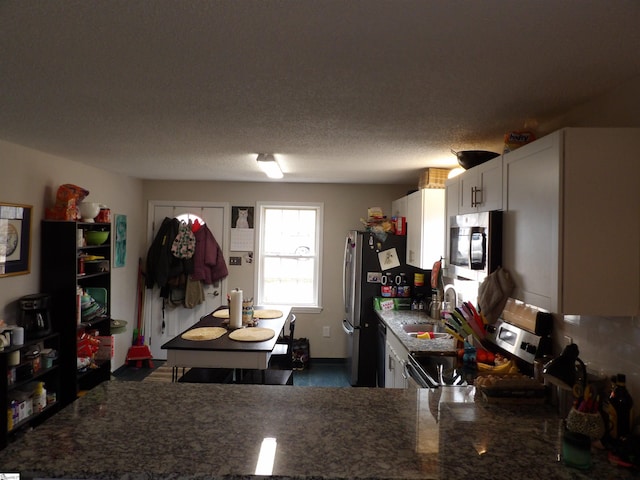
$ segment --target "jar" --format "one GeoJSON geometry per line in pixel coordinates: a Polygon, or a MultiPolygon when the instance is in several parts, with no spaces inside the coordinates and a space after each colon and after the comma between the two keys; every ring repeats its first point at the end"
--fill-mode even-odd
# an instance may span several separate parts
{"type": "Polygon", "coordinates": [[[95,220],[95,222],[100,223],[111,223],[111,212],[109,208],[104,205],[100,205],[100,210],[98,215],[95,220]]]}

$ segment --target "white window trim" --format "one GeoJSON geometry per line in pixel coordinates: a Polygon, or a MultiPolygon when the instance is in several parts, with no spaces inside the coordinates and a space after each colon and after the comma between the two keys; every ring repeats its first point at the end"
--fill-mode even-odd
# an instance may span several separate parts
{"type": "Polygon", "coordinates": [[[263,201],[261,202],[256,202],[256,214],[254,220],[257,233],[255,250],[257,254],[254,260],[256,262],[254,278],[254,292],[256,292],[256,299],[260,299],[262,294],[261,290],[260,281],[263,266],[262,259],[263,232],[262,223],[263,209],[271,207],[276,208],[288,207],[293,209],[308,208],[314,208],[317,212],[317,220],[316,237],[318,266],[317,277],[317,305],[313,306],[293,306],[292,311],[296,313],[319,313],[323,311],[322,302],[322,290],[323,250],[322,241],[324,234],[324,203],[312,202],[292,202],[270,201],[263,201]]]}

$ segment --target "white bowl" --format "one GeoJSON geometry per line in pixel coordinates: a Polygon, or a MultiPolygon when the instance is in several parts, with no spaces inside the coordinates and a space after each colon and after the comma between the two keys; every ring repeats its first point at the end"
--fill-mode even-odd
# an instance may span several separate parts
{"type": "Polygon", "coordinates": [[[99,214],[100,210],[100,204],[91,202],[80,202],[79,207],[80,213],[83,221],[88,222],[94,222],[94,218],[99,214]]]}

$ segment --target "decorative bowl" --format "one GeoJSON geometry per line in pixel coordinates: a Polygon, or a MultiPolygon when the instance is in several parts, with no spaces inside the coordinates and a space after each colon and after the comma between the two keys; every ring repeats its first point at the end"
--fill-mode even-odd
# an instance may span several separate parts
{"type": "Polygon", "coordinates": [[[102,245],[107,239],[109,235],[109,231],[85,231],[85,238],[87,245],[102,245]]]}
{"type": "Polygon", "coordinates": [[[82,202],[79,204],[79,208],[82,219],[85,222],[94,222],[95,217],[100,213],[100,204],[91,202],[82,202]]]}
{"type": "Polygon", "coordinates": [[[465,169],[465,170],[476,166],[486,162],[500,155],[499,153],[492,152],[488,151],[476,150],[458,151],[458,152],[451,150],[457,156],[459,165],[465,169]]]}

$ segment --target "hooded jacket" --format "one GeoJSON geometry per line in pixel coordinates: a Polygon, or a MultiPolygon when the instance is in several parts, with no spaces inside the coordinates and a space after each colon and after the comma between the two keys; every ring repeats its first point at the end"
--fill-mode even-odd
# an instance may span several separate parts
{"type": "Polygon", "coordinates": [[[196,244],[194,254],[192,258],[193,262],[192,280],[201,280],[204,284],[209,285],[228,276],[228,269],[223,256],[222,250],[209,229],[206,224],[198,229],[195,233],[196,244]]]}

